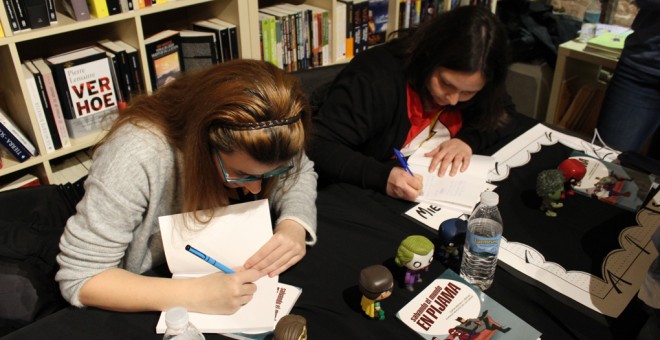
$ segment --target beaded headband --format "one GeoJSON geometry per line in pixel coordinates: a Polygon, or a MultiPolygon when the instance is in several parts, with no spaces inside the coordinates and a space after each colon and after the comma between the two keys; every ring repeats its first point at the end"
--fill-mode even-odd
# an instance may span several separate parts
{"type": "Polygon", "coordinates": [[[228,122],[220,121],[218,125],[233,130],[255,130],[273,127],[278,126],[289,125],[299,120],[300,120],[302,113],[298,113],[297,115],[284,119],[278,119],[258,122],[240,123],[232,123],[228,122]]]}

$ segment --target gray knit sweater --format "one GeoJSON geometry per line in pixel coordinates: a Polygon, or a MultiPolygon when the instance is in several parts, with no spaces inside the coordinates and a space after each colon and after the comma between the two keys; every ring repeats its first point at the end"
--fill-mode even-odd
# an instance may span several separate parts
{"type": "MultiPolygon", "coordinates": [[[[119,267],[135,273],[142,273],[165,261],[158,223],[159,216],[181,213],[180,189],[181,161],[180,155],[160,134],[128,124],[122,127],[105,143],[96,150],[90,172],[85,184],[86,193],[76,208],[78,212],[68,220],[60,242],[60,253],[57,258],[60,268],[56,275],[63,297],[73,305],[82,307],[79,297],[79,290],[87,280],[106,269],[119,267]]],[[[313,162],[304,156],[301,163],[296,165],[297,179],[284,182],[291,187],[283,190],[278,186],[270,198],[271,211],[277,223],[285,219],[292,219],[303,225],[307,231],[307,243],[312,246],[316,241],[316,186],[317,176],[313,169],[313,162]]]]}

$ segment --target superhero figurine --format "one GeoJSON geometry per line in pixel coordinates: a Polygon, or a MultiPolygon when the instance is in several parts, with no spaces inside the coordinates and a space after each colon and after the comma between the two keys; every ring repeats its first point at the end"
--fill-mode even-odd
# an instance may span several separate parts
{"type": "Polygon", "coordinates": [[[422,271],[428,271],[431,262],[433,258],[435,248],[433,243],[426,237],[419,235],[412,235],[404,239],[399,246],[395,259],[395,263],[399,266],[404,266],[407,268],[404,280],[407,289],[410,291],[414,291],[413,284],[416,282],[422,282],[421,275],[422,271]]]}
{"type": "Polygon", "coordinates": [[[460,218],[451,218],[441,223],[439,229],[440,246],[439,252],[439,257],[444,264],[446,264],[451,261],[460,262],[461,254],[465,239],[465,235],[467,230],[467,221],[460,218]]]}
{"type": "Polygon", "coordinates": [[[385,313],[379,303],[391,295],[394,283],[392,274],[384,265],[372,265],[362,269],[359,276],[359,288],[362,294],[361,305],[362,309],[367,316],[373,319],[381,320],[385,320],[385,313]]]}

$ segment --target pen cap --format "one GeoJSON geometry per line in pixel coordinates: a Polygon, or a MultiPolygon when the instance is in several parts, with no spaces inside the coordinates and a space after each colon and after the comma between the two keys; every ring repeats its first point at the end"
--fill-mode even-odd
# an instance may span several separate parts
{"type": "Polygon", "coordinates": [[[169,309],[166,313],[165,318],[165,322],[167,327],[173,329],[182,329],[186,327],[189,322],[189,318],[187,309],[180,307],[176,307],[169,309]]]}

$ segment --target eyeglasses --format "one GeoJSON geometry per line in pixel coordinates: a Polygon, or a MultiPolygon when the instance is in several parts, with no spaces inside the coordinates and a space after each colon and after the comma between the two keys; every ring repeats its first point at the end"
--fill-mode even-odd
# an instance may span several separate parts
{"type": "Polygon", "coordinates": [[[258,176],[252,176],[252,175],[240,178],[230,178],[224,166],[219,149],[215,148],[217,158],[224,176],[227,183],[239,183],[257,181],[281,175],[286,173],[293,168],[293,163],[285,167],[278,168],[258,176]]]}

